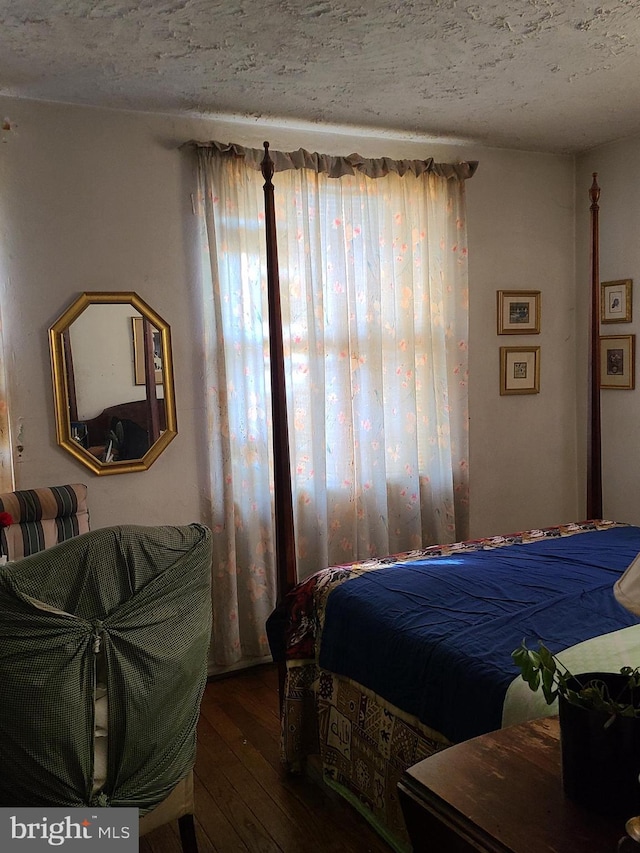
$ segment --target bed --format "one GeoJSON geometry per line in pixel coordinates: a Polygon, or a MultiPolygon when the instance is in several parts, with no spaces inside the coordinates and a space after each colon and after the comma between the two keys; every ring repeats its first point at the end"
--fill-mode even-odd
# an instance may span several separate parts
{"type": "Polygon", "coordinates": [[[423,550],[365,562],[327,568],[297,585],[294,538],[273,189],[273,165],[265,142],[264,175],[274,436],[276,555],[279,604],[266,625],[273,656],[281,665],[282,757],[290,771],[300,771],[317,755],[324,781],[353,804],[397,851],[409,847],[396,789],[403,770],[450,744],[517,722],[555,712],[521,681],[510,654],[524,639],[533,644],[540,637],[571,669],[616,669],[640,653],[640,621],[615,602],[613,584],[640,551],[640,528],[603,520],[600,451],[599,359],[598,184],[594,174],[591,189],[591,292],[588,414],[587,517],[594,520],[486,539],[430,547],[423,550]]]}
{"type": "Polygon", "coordinates": [[[358,808],[396,850],[404,849],[406,838],[396,787],[405,769],[446,746],[512,724],[557,712],[520,679],[510,653],[525,639],[532,646],[540,636],[572,671],[615,670],[640,656],[640,621],[616,602],[612,586],[640,550],[640,528],[606,521],[594,521],[442,546],[373,561],[324,569],[294,588],[270,621],[276,649],[278,636],[285,639],[286,676],[282,701],[282,756],[290,770],[301,770],[309,756],[320,755],[323,780],[358,808]]]}
{"type": "MultiPolygon", "coordinates": [[[[119,446],[115,455],[118,460],[141,459],[158,436],[150,435],[150,425],[153,421],[149,413],[149,404],[147,399],[130,401],[105,408],[98,416],[73,426],[82,426],[84,434],[82,444],[95,456],[102,458],[109,443],[109,435],[121,435],[119,446]]],[[[153,403],[158,415],[158,427],[160,432],[166,429],[164,398],[154,398],[153,403]]]]}

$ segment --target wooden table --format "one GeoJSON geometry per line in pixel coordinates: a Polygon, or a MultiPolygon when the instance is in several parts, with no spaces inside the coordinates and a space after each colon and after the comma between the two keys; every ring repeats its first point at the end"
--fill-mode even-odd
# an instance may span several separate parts
{"type": "Polygon", "coordinates": [[[564,797],[561,784],[558,718],[552,717],[506,728],[451,747],[430,757],[409,769],[403,776],[398,788],[404,816],[415,853],[545,853],[616,853],[618,839],[625,835],[624,821],[602,817],[585,810],[564,797]]]}

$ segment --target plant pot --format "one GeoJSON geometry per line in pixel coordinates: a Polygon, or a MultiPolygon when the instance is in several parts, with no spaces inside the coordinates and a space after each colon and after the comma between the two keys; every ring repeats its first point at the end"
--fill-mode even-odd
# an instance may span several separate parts
{"type": "MultiPolygon", "coordinates": [[[[560,695],[559,706],[563,790],[568,798],[598,813],[618,817],[628,817],[640,813],[640,718],[616,716],[608,727],[604,727],[611,716],[605,712],[590,710],[570,704],[560,695]]],[[[622,696],[628,702],[627,677],[617,673],[586,673],[578,676],[574,681],[584,685],[590,679],[597,678],[606,684],[612,697],[622,696]]],[[[569,681],[570,689],[578,689],[579,684],[569,681]]]]}

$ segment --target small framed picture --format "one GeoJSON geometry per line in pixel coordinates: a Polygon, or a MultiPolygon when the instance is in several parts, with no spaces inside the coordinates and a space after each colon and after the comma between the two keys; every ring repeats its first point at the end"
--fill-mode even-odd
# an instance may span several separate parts
{"type": "Polygon", "coordinates": [[[498,334],[540,334],[541,291],[501,291],[497,291],[498,311],[498,334]]]}
{"type": "Polygon", "coordinates": [[[635,386],[635,335],[620,335],[616,336],[600,336],[600,388],[633,390],[635,386]]]}
{"type": "Polygon", "coordinates": [[[601,323],[619,323],[632,322],[632,279],[601,282],[601,323]]]}
{"type": "Polygon", "coordinates": [[[532,394],[539,393],[540,385],[540,347],[500,347],[500,395],[521,394],[532,394]]]}

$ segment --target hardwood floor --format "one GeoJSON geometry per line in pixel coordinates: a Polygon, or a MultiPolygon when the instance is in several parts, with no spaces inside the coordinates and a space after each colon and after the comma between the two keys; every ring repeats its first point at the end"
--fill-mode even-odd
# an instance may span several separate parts
{"type": "MultiPolygon", "coordinates": [[[[264,666],[208,683],[203,700],[198,731],[198,750],[195,770],[196,828],[200,853],[347,853],[390,853],[391,849],[353,808],[326,789],[303,777],[289,777],[283,771],[279,756],[279,725],[276,667],[264,666]]],[[[182,853],[176,824],[161,827],[140,840],[140,853],[182,853]]]]}

